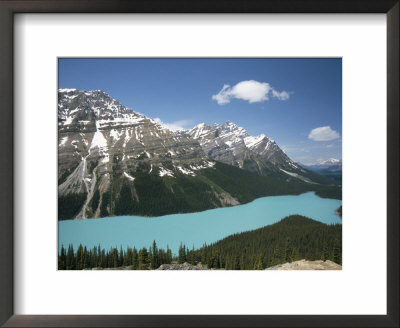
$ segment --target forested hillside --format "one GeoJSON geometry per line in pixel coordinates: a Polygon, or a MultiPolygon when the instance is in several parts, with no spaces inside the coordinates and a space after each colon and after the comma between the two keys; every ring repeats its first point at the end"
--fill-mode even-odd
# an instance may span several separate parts
{"type": "Polygon", "coordinates": [[[193,264],[202,263],[211,268],[234,270],[244,270],[263,269],[277,264],[296,261],[301,259],[312,260],[329,260],[342,265],[342,224],[327,225],[299,215],[294,215],[285,218],[277,223],[255,230],[232,235],[210,245],[205,245],[199,249],[191,249],[182,244],[177,254],[173,254],[170,249],[159,249],[155,241],[149,247],[138,250],[134,248],[121,249],[113,248],[108,250],[102,249],[100,245],[91,249],[81,246],[75,251],[70,244],[66,250],[63,246],[59,254],[58,269],[63,270],[78,270],[94,268],[117,268],[126,267],[135,270],[157,269],[161,264],[167,264],[173,261],[180,263],[189,262],[193,264]]]}
{"type": "MultiPolygon", "coordinates": [[[[319,185],[306,183],[300,180],[284,181],[277,178],[262,176],[256,173],[218,162],[211,168],[207,168],[197,171],[195,176],[184,174],[174,169],[171,162],[165,161],[162,166],[174,172],[174,177],[166,176],[160,177],[156,169],[149,174],[151,167],[149,163],[141,163],[134,172],[124,169],[135,178],[134,183],[125,177],[121,168],[115,162],[113,172],[108,176],[112,186],[101,193],[97,190],[101,187],[96,187],[91,200],[88,204],[86,211],[94,218],[97,210],[99,217],[127,215],[158,216],[175,213],[181,213],[196,212],[214,208],[247,203],[257,198],[265,196],[288,195],[295,195],[314,190],[318,196],[336,199],[341,199],[341,188],[335,185],[319,185]]],[[[77,214],[85,201],[87,195],[84,193],[59,196],[59,220],[73,219],[77,214]]]]}
{"type": "Polygon", "coordinates": [[[326,225],[317,221],[298,215],[294,215],[286,218],[275,224],[251,231],[232,235],[209,246],[205,246],[194,252],[194,258],[208,265],[210,267],[232,269],[263,269],[267,267],[282,263],[291,262],[302,259],[311,260],[330,260],[338,264],[342,264],[342,228],[341,224],[333,225],[326,225]]]}

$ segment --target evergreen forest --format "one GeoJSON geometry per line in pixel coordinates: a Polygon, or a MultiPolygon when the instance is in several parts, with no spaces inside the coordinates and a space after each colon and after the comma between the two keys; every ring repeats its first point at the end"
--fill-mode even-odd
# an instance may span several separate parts
{"type": "Polygon", "coordinates": [[[148,248],[144,247],[140,249],[132,248],[116,248],[104,249],[99,245],[90,249],[81,245],[75,250],[72,245],[66,247],[62,246],[58,258],[58,270],[75,270],[107,268],[139,270],[146,270],[157,269],[161,264],[180,263],[186,262],[196,265],[200,263],[210,268],[232,270],[258,270],[284,263],[303,259],[310,260],[329,260],[342,265],[342,224],[329,225],[298,215],[291,215],[274,224],[257,229],[232,235],[209,245],[204,244],[200,249],[181,244],[177,254],[173,254],[170,248],[162,249],[158,247],[155,240],[148,248]]]}
{"type": "MultiPolygon", "coordinates": [[[[166,176],[160,177],[156,169],[149,175],[150,164],[143,162],[127,173],[136,178],[134,183],[127,180],[123,174],[125,169],[119,166],[119,162],[115,160],[111,181],[111,187],[104,191],[101,197],[98,184],[96,187],[88,208],[88,217],[94,217],[97,210],[98,217],[121,216],[125,215],[156,216],[178,213],[186,213],[203,211],[208,209],[228,206],[222,203],[215,193],[227,192],[241,204],[248,203],[259,197],[283,195],[297,195],[307,192],[313,191],[319,196],[323,198],[342,199],[341,188],[336,184],[311,184],[298,180],[284,181],[271,173],[271,176],[264,176],[229,165],[217,161],[215,167],[197,171],[196,177],[176,172],[174,178],[166,176]]],[[[85,202],[87,193],[59,196],[58,201],[58,220],[69,220],[74,218],[79,212],[85,202]]],[[[173,170],[172,162],[165,161],[163,167],[173,170]]],[[[97,181],[101,180],[99,175],[97,181]]],[[[318,177],[327,183],[323,178],[318,177]]]]}

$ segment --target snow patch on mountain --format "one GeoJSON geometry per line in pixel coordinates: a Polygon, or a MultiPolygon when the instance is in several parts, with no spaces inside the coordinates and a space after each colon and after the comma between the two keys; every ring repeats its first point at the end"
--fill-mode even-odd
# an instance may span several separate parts
{"type": "Polygon", "coordinates": [[[160,177],[167,176],[174,177],[173,172],[170,170],[163,167],[160,167],[159,170],[159,175],[160,177]]]}
{"type": "Polygon", "coordinates": [[[132,136],[132,130],[130,129],[125,129],[125,136],[123,146],[123,148],[125,148],[127,144],[130,140],[132,136]]]}
{"type": "Polygon", "coordinates": [[[263,134],[260,135],[256,137],[250,136],[244,138],[244,142],[246,146],[247,147],[251,149],[252,148],[253,148],[265,139],[267,137],[263,134]]]}
{"type": "Polygon", "coordinates": [[[143,122],[144,118],[139,116],[135,114],[121,114],[120,117],[115,118],[111,120],[112,119],[102,119],[97,121],[99,125],[100,128],[109,127],[110,125],[115,126],[129,126],[143,122]]]}
{"type": "Polygon", "coordinates": [[[64,125],[70,125],[73,121],[73,117],[69,116],[68,118],[67,116],[64,122],[64,125]]]}
{"type": "Polygon", "coordinates": [[[110,135],[113,139],[113,143],[117,142],[120,138],[122,135],[122,131],[119,131],[115,129],[111,129],[110,131],[110,135]]]}
{"type": "Polygon", "coordinates": [[[98,130],[99,131],[96,131],[93,137],[91,144],[90,149],[93,149],[97,147],[101,150],[106,149],[107,149],[107,141],[103,134],[103,133],[98,130]]]}
{"type": "Polygon", "coordinates": [[[183,167],[179,166],[177,166],[177,169],[182,173],[188,175],[195,176],[196,174],[192,171],[183,167]]]}
{"type": "Polygon", "coordinates": [[[195,131],[194,135],[192,136],[194,139],[198,139],[202,137],[208,133],[209,129],[209,128],[205,123],[201,123],[197,125],[192,129],[189,131],[195,131]]]}
{"type": "Polygon", "coordinates": [[[294,168],[296,169],[300,169],[299,166],[298,166],[295,164],[289,161],[288,164],[294,168]]]}
{"type": "Polygon", "coordinates": [[[131,181],[134,181],[136,179],[127,173],[125,172],[123,173],[126,178],[131,181]]]}
{"type": "Polygon", "coordinates": [[[59,147],[64,146],[68,140],[68,136],[66,136],[62,138],[59,144],[59,147]]]}
{"type": "Polygon", "coordinates": [[[104,154],[104,156],[101,161],[102,165],[103,164],[109,163],[109,155],[108,154],[104,154]]]}
{"type": "Polygon", "coordinates": [[[301,180],[307,183],[314,184],[319,184],[317,183],[316,183],[307,178],[296,173],[290,172],[285,170],[281,168],[280,170],[289,175],[296,178],[301,180]]]}
{"type": "Polygon", "coordinates": [[[212,168],[215,164],[215,162],[214,162],[207,161],[199,165],[190,165],[190,168],[193,170],[199,170],[207,168],[212,168]]]}

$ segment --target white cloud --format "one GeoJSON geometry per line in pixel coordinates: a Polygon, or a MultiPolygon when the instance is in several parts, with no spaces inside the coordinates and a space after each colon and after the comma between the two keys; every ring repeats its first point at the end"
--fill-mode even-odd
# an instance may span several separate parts
{"type": "Polygon", "coordinates": [[[169,123],[163,122],[162,122],[160,118],[154,118],[153,120],[157,123],[170,130],[175,131],[185,129],[192,126],[193,122],[190,120],[181,120],[169,123]]]}
{"type": "Polygon", "coordinates": [[[231,93],[230,85],[225,84],[221,90],[218,94],[212,96],[212,99],[216,101],[220,105],[226,104],[230,102],[230,98],[231,96],[230,91],[231,93]]]}
{"type": "Polygon", "coordinates": [[[280,100],[285,100],[289,99],[289,93],[286,91],[279,92],[272,88],[269,83],[265,82],[260,82],[253,80],[246,81],[242,81],[238,83],[232,87],[226,83],[218,94],[213,95],[212,98],[214,100],[220,105],[226,104],[230,102],[232,98],[241,99],[249,102],[250,103],[260,102],[269,100],[270,96],[274,97],[280,100]]]}
{"type": "Polygon", "coordinates": [[[280,100],[288,100],[289,98],[289,93],[286,91],[279,92],[273,89],[272,90],[272,96],[278,98],[280,100]]]}
{"type": "Polygon", "coordinates": [[[261,83],[256,81],[251,80],[249,81],[244,81],[240,82],[233,86],[230,92],[232,96],[238,99],[242,99],[248,101],[249,103],[260,102],[268,100],[268,94],[271,89],[270,85],[265,82],[261,83]]]}
{"type": "Polygon", "coordinates": [[[332,130],[330,126],[325,126],[323,127],[319,127],[311,130],[308,136],[309,139],[316,141],[329,141],[337,139],[340,137],[339,133],[334,130],[332,130]]]}

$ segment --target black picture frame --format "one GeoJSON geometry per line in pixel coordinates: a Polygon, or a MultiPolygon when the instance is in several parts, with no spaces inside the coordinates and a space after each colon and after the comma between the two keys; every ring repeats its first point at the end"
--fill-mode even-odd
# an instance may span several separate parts
{"type": "Polygon", "coordinates": [[[0,148],[2,152],[0,159],[0,290],[0,324],[6,327],[151,327],[164,326],[187,327],[220,327],[225,326],[244,327],[399,327],[399,131],[399,0],[167,0],[37,0],[0,0],[0,108],[1,112],[0,127],[0,148]],[[13,171],[13,132],[13,79],[13,19],[15,13],[385,13],[387,17],[387,315],[300,315],[283,316],[279,315],[226,316],[222,315],[205,316],[169,315],[131,315],[104,316],[92,315],[14,315],[13,299],[13,210],[14,204],[13,171]]]}

